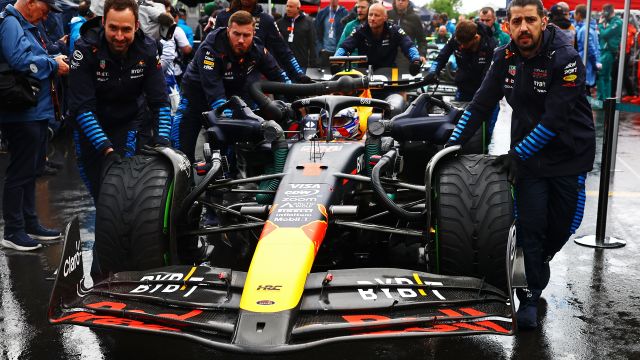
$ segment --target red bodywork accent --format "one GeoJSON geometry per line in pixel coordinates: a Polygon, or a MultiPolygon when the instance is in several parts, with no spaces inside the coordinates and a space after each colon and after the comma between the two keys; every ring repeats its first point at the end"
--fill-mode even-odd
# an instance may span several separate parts
{"type": "Polygon", "coordinates": [[[301,227],[305,234],[311,239],[314,244],[315,254],[317,254],[318,250],[324,239],[328,224],[324,221],[317,220],[312,222],[301,227]]]}
{"type": "MultiPolygon", "coordinates": [[[[79,323],[90,323],[98,325],[111,326],[121,326],[142,329],[161,331],[171,331],[178,332],[182,330],[172,327],[155,324],[149,324],[139,320],[135,320],[111,315],[98,315],[87,312],[79,312],[58,319],[50,320],[54,323],[68,322],[79,323]]],[[[124,303],[104,301],[86,305],[87,308],[98,309],[123,310],[128,306],[124,303]]],[[[156,316],[179,321],[184,321],[189,318],[202,314],[202,310],[193,310],[181,315],[168,313],[166,314],[157,314],[156,316]]],[[[127,310],[132,313],[147,314],[143,311],[138,309],[127,310]]]]}
{"type": "MultiPolygon", "coordinates": [[[[408,332],[452,332],[462,330],[468,330],[482,332],[486,332],[490,329],[496,332],[507,334],[510,331],[492,321],[484,320],[478,321],[468,320],[468,321],[449,324],[438,324],[427,327],[412,326],[401,330],[377,330],[364,333],[365,334],[388,334],[408,332]]],[[[359,324],[375,322],[380,322],[380,328],[391,326],[385,322],[395,319],[380,315],[344,315],[341,317],[351,324],[359,324]]],[[[447,316],[440,316],[437,318],[449,318],[462,317],[463,315],[452,309],[443,309],[438,310],[447,316]]],[[[482,316],[487,314],[471,308],[462,308],[458,310],[472,316],[482,316]]],[[[361,331],[363,328],[355,328],[354,331],[361,331]]],[[[406,320],[410,320],[414,318],[406,318],[406,320]]]]}

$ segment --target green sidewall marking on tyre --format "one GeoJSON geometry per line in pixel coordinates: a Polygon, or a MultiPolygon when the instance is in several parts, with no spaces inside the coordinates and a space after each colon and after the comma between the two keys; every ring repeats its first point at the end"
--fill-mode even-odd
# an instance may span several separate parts
{"type": "Polygon", "coordinates": [[[439,235],[438,224],[436,223],[434,227],[435,233],[435,248],[436,254],[435,252],[436,262],[436,273],[440,273],[440,265],[439,246],[439,235]]]}
{"type": "Polygon", "coordinates": [[[166,203],[165,204],[165,208],[163,222],[163,233],[167,235],[169,228],[169,221],[171,209],[172,197],[174,186],[174,181],[172,180],[169,186],[166,203]]]}

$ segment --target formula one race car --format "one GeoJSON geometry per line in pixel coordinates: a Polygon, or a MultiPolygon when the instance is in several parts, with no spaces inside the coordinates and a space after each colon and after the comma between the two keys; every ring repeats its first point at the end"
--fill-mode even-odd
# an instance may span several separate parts
{"type": "MultiPolygon", "coordinates": [[[[254,112],[240,98],[233,98],[222,108],[205,115],[210,126],[203,148],[204,161],[192,165],[183,154],[170,148],[153,148],[113,166],[104,179],[97,207],[93,275],[99,280],[90,288],[86,288],[77,219],[67,226],[63,254],[49,306],[49,322],[136,331],[177,336],[226,351],[264,354],[299,350],[331,342],[362,339],[482,334],[512,335],[515,331],[513,290],[524,285],[521,252],[516,250],[511,189],[505,175],[498,172],[487,155],[461,155],[459,145],[442,149],[462,111],[425,93],[419,96],[405,109],[394,109],[390,102],[370,97],[370,89],[401,91],[425,85],[419,80],[378,82],[349,70],[327,81],[310,84],[253,83],[251,93],[261,110],[254,112]],[[263,93],[303,97],[290,103],[272,100],[263,93]],[[225,107],[233,110],[233,119],[220,117],[225,107]],[[436,105],[444,114],[432,115],[425,110],[436,105]]],[[[353,57],[334,61],[353,62],[353,57]]]]}

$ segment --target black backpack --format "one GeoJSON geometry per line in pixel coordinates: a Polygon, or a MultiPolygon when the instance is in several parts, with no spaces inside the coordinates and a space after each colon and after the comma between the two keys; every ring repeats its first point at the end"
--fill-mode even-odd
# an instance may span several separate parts
{"type": "MultiPolygon", "coordinates": [[[[0,108],[4,110],[13,111],[22,111],[37,105],[38,101],[38,95],[40,91],[40,81],[26,74],[13,70],[7,63],[0,63],[0,108]]],[[[11,16],[5,10],[0,15],[0,25],[6,16],[11,16]]]]}

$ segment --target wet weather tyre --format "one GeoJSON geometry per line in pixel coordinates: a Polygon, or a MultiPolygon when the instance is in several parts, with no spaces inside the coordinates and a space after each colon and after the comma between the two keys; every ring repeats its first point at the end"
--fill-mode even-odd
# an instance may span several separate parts
{"type": "Polygon", "coordinates": [[[510,185],[504,173],[498,173],[497,169],[492,163],[493,157],[481,155],[462,155],[441,164],[437,176],[435,200],[434,202],[437,231],[436,251],[440,274],[470,276],[483,279],[488,283],[504,290],[507,290],[506,263],[506,254],[509,229],[513,221],[513,202],[510,185]]]}
{"type": "Polygon", "coordinates": [[[164,231],[164,216],[171,189],[172,177],[172,170],[169,162],[158,156],[139,155],[123,160],[121,164],[114,164],[109,170],[102,183],[96,209],[96,221],[94,255],[98,261],[100,273],[104,276],[115,272],[129,270],[144,270],[164,266],[169,247],[168,236],[164,231]]]}

